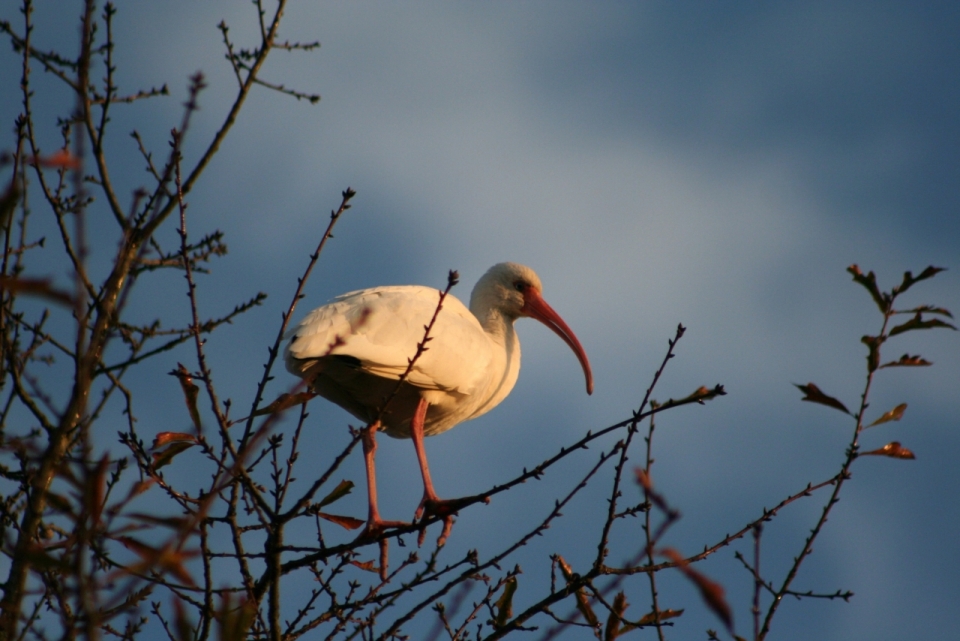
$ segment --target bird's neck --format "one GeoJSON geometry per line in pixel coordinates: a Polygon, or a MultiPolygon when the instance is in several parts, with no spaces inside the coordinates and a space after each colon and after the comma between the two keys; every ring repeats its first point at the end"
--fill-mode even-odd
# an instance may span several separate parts
{"type": "Polygon", "coordinates": [[[509,346],[512,341],[515,337],[513,324],[516,319],[506,317],[501,310],[494,306],[477,306],[479,310],[471,306],[471,311],[477,319],[485,332],[490,338],[500,345],[509,346]]]}
{"type": "Polygon", "coordinates": [[[470,418],[475,418],[485,413],[500,403],[511,391],[517,380],[520,367],[520,344],[514,328],[514,319],[504,316],[499,309],[489,308],[480,315],[474,313],[488,337],[497,347],[493,351],[493,360],[491,364],[489,386],[483,396],[483,400],[470,418]]]}

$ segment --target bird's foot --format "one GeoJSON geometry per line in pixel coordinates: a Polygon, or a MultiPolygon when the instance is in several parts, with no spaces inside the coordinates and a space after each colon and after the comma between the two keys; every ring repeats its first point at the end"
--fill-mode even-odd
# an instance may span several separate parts
{"type": "Polygon", "coordinates": [[[465,498],[444,500],[434,496],[424,495],[415,514],[415,520],[419,521],[420,529],[418,539],[418,546],[422,546],[426,532],[425,522],[431,517],[440,517],[443,522],[443,528],[437,542],[437,547],[443,547],[452,529],[454,517],[461,508],[473,502],[473,497],[465,498]]]}
{"type": "Polygon", "coordinates": [[[374,542],[389,528],[396,528],[408,526],[411,524],[404,521],[385,521],[378,518],[368,520],[364,528],[355,539],[354,543],[362,544],[374,542]]]}
{"type": "Polygon", "coordinates": [[[379,550],[379,573],[381,580],[386,581],[387,577],[388,563],[388,550],[389,546],[387,538],[380,538],[387,528],[402,527],[410,525],[409,523],[401,521],[384,521],[378,518],[368,520],[367,524],[354,541],[357,544],[364,544],[374,542],[378,542],[379,550]]]}

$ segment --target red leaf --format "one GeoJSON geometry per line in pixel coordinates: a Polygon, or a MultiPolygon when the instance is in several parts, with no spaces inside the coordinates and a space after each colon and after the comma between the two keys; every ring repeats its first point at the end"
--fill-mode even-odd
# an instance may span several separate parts
{"type": "Polygon", "coordinates": [[[66,573],[71,571],[75,566],[68,559],[55,557],[48,554],[43,546],[34,544],[29,544],[22,553],[31,565],[38,569],[51,570],[55,570],[66,573]]]}
{"type": "Polygon", "coordinates": [[[321,500],[316,506],[317,508],[321,508],[338,500],[349,494],[354,486],[354,482],[347,480],[342,480],[337,487],[321,500]]]}
{"type": "Polygon", "coordinates": [[[360,527],[364,524],[364,521],[350,517],[325,513],[321,512],[317,512],[317,516],[341,526],[349,530],[354,530],[360,527]]]}
{"type": "Polygon", "coordinates": [[[378,570],[375,565],[373,561],[359,562],[361,561],[351,561],[350,563],[355,566],[363,570],[376,573],[378,570]]]}
{"type": "Polygon", "coordinates": [[[652,482],[649,476],[643,468],[637,467],[635,471],[637,482],[644,490],[648,492],[652,490],[652,482]]]}
{"type": "Polygon", "coordinates": [[[254,412],[253,416],[260,416],[277,413],[305,402],[317,396],[316,392],[308,391],[293,394],[283,393],[267,406],[254,412]]]}
{"type": "Polygon", "coordinates": [[[116,537],[122,544],[141,558],[142,562],[127,569],[132,573],[143,573],[150,570],[158,569],[171,574],[183,583],[189,585],[195,585],[194,581],[183,565],[184,562],[190,558],[198,556],[199,552],[188,552],[172,548],[168,545],[161,548],[154,548],[131,537],[116,537]]]}
{"type": "Polygon", "coordinates": [[[907,408],[907,403],[902,403],[891,410],[887,412],[867,426],[865,427],[872,427],[884,423],[892,421],[899,421],[907,408]]]}
{"type": "Polygon", "coordinates": [[[653,483],[647,472],[643,468],[637,467],[635,473],[637,482],[643,489],[645,497],[654,505],[665,513],[669,514],[671,509],[664,498],[657,492],[653,491],[653,483]]]}
{"type": "Polygon", "coordinates": [[[159,551],[152,547],[137,540],[130,537],[118,537],[118,539],[126,548],[131,550],[143,559],[153,558],[159,555],[159,551]]]}
{"type": "Polygon", "coordinates": [[[223,597],[222,605],[216,617],[220,624],[220,641],[236,641],[248,639],[247,632],[255,619],[258,609],[255,603],[246,599],[241,599],[238,606],[234,605],[228,592],[223,597]]]}
{"type": "Polygon", "coordinates": [[[677,568],[695,584],[708,607],[723,621],[728,630],[732,631],[733,625],[732,613],[726,601],[724,588],[701,573],[689,566],[688,561],[681,556],[678,552],[670,548],[665,548],[661,553],[677,564],[677,568]]]}
{"type": "Polygon", "coordinates": [[[905,272],[904,275],[903,280],[900,285],[894,288],[893,293],[896,295],[902,293],[915,283],[925,279],[931,278],[941,271],[945,271],[945,268],[941,268],[932,266],[928,266],[918,276],[914,277],[910,271],[905,272]]]}
{"type": "Polygon", "coordinates": [[[847,268],[847,271],[852,274],[854,281],[860,284],[868,290],[881,312],[886,315],[890,308],[891,301],[888,296],[881,294],[876,282],[876,275],[871,270],[866,276],[862,273],[857,265],[854,264],[847,268]]]}
{"type": "Polygon", "coordinates": [[[106,481],[106,473],[109,462],[109,457],[105,454],[99,462],[93,473],[86,480],[84,496],[86,504],[84,508],[89,515],[93,523],[99,523],[104,505],[104,497],[106,481]]]}
{"type": "Polygon", "coordinates": [[[197,444],[197,437],[192,434],[187,434],[183,432],[157,432],[157,435],[153,437],[153,445],[154,449],[179,441],[188,441],[194,444],[197,444]]]}
{"type": "Polygon", "coordinates": [[[140,495],[151,487],[156,483],[156,480],[152,478],[148,478],[148,479],[134,483],[131,487],[125,499],[120,503],[126,503],[136,496],[140,495]]]}
{"type": "Polygon", "coordinates": [[[12,217],[20,198],[20,193],[19,188],[15,180],[11,181],[0,197],[0,228],[6,229],[9,221],[12,217]]]}
{"type": "Polygon", "coordinates": [[[921,313],[919,311],[912,319],[891,329],[889,333],[891,337],[907,331],[922,329],[939,328],[947,328],[956,330],[956,327],[950,324],[936,318],[932,319],[924,320],[921,313]]]}
{"type": "Polygon", "coordinates": [[[75,307],[76,303],[73,297],[69,294],[53,288],[50,284],[50,279],[42,279],[20,278],[5,276],[0,276],[0,290],[4,290],[16,293],[21,293],[47,299],[64,305],[70,307],[75,307]]]}
{"type": "Polygon", "coordinates": [[[556,561],[560,568],[565,580],[569,582],[573,577],[573,573],[572,569],[569,565],[561,555],[558,554],[553,557],[556,561]]]}
{"type": "Polygon", "coordinates": [[[45,491],[45,501],[54,509],[65,514],[74,515],[74,511],[69,499],[62,495],[49,490],[45,491]]]}
{"type": "Polygon", "coordinates": [[[193,444],[197,444],[197,438],[193,435],[185,433],[173,432],[160,432],[155,437],[153,444],[154,449],[174,442],[185,441],[193,444]]]}
{"type": "Polygon", "coordinates": [[[156,450],[152,455],[155,469],[158,469],[172,462],[174,457],[192,447],[198,443],[197,437],[189,434],[173,432],[162,432],[157,434],[154,440],[153,449],[156,450]],[[158,450],[165,445],[167,445],[166,449],[158,450]]]}
{"type": "Polygon", "coordinates": [[[912,356],[908,354],[904,354],[898,361],[891,361],[880,366],[880,368],[903,366],[927,366],[932,365],[932,362],[925,360],[918,355],[912,356]]]}
{"type": "Polygon", "coordinates": [[[643,626],[656,624],[658,617],[660,621],[681,616],[684,612],[684,609],[676,610],[668,609],[659,611],[659,618],[653,611],[643,616],[637,623],[643,626]]]}
{"type": "Polygon", "coordinates": [[[905,459],[912,460],[916,458],[912,451],[901,446],[900,442],[894,441],[878,449],[861,453],[862,456],[871,455],[884,456],[894,458],[905,459]]]}
{"type": "Polygon", "coordinates": [[[868,363],[868,371],[873,372],[879,368],[880,350],[879,352],[880,345],[884,342],[885,338],[883,337],[872,336],[866,335],[861,338],[861,342],[868,346],[869,352],[867,357],[868,363]]]}
{"type": "Polygon", "coordinates": [[[953,317],[952,313],[945,308],[935,307],[931,305],[924,305],[908,310],[899,311],[896,313],[902,314],[911,313],[909,314],[926,313],[942,315],[952,319],[953,317]]]}
{"type": "Polygon", "coordinates": [[[133,513],[125,515],[129,518],[167,527],[177,531],[181,530],[186,524],[190,523],[189,519],[185,517],[160,517],[153,515],[142,513],[133,513]]]}
{"type": "Polygon", "coordinates": [[[504,591],[494,605],[497,613],[495,621],[495,627],[502,629],[513,615],[512,604],[514,595],[518,584],[515,576],[512,576],[504,582],[504,591]]]}
{"type": "Polygon", "coordinates": [[[581,588],[577,590],[575,594],[576,606],[578,610],[584,617],[588,624],[594,628],[599,628],[600,622],[597,616],[590,605],[585,590],[581,588]]]}
{"type": "Polygon", "coordinates": [[[802,400],[822,404],[834,408],[849,414],[848,410],[840,401],[821,392],[814,383],[811,382],[806,385],[793,384],[805,394],[802,400]]]}
{"type": "Polygon", "coordinates": [[[178,378],[185,396],[186,403],[190,417],[198,433],[201,432],[201,421],[197,403],[198,399],[199,389],[194,383],[191,375],[182,364],[178,363],[178,368],[170,373],[178,378]]]}
{"type": "Polygon", "coordinates": [[[80,159],[72,155],[68,150],[64,148],[53,153],[52,155],[44,157],[40,156],[34,156],[31,160],[33,164],[46,168],[67,169],[80,169],[82,165],[80,159]]]}
{"type": "Polygon", "coordinates": [[[606,623],[604,635],[604,641],[613,641],[620,636],[623,616],[629,604],[623,591],[619,591],[615,597],[606,623]]]}
{"type": "MultiPolygon", "coordinates": [[[[581,588],[576,591],[575,596],[577,609],[581,612],[589,624],[595,628],[599,627],[600,623],[598,618],[589,603],[584,590],[581,588]]],[[[557,563],[564,577],[568,584],[575,578],[575,574],[570,566],[560,554],[553,557],[557,563]]]]}
{"type": "Polygon", "coordinates": [[[177,597],[173,599],[174,613],[174,628],[176,631],[176,641],[189,641],[194,639],[193,629],[193,625],[188,616],[180,598],[177,597]]]}

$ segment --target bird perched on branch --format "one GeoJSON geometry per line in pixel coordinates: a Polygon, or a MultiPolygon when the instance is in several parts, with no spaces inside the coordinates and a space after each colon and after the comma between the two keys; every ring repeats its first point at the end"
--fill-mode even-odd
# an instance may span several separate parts
{"type": "MultiPolygon", "coordinates": [[[[434,514],[444,518],[441,546],[449,533],[457,502],[440,500],[433,487],[422,437],[439,434],[462,422],[481,416],[501,402],[512,391],[520,369],[520,346],[513,324],[520,317],[534,318],[545,324],[571,347],[584,370],[588,395],[593,389],[592,373],[586,354],[572,330],[543,299],[540,279],[532,269],[515,263],[500,263],[489,269],[473,288],[469,308],[445,292],[423,286],[385,286],[348,293],[311,312],[291,333],[285,356],[287,370],[305,379],[313,391],[337,404],[367,424],[363,440],[368,485],[369,517],[362,537],[375,538],[387,527],[407,524],[382,521],[377,507],[374,460],[376,431],[382,430],[394,438],[412,438],[421,468],[424,492],[414,518],[434,514]]],[[[456,272],[451,272],[450,287],[456,282],[456,272]]]]}

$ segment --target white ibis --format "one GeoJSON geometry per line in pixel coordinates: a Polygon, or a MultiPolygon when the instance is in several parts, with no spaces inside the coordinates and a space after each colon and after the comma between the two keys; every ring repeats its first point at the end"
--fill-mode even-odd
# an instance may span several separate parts
{"type": "MultiPolygon", "coordinates": [[[[386,408],[382,406],[393,394],[438,306],[438,290],[419,286],[385,286],[348,293],[311,312],[292,333],[286,352],[287,369],[307,381],[313,390],[368,424],[363,441],[368,484],[369,518],[362,537],[375,538],[385,527],[405,524],[382,521],[377,508],[374,463],[375,431],[381,429],[394,438],[413,438],[423,477],[424,494],[414,518],[420,518],[424,511],[442,516],[445,523],[440,545],[449,533],[457,502],[440,500],[433,488],[422,438],[438,434],[489,411],[511,393],[520,369],[520,345],[513,326],[518,317],[536,318],[560,336],[573,349],[584,371],[588,395],[593,391],[592,373],[586,354],[572,330],[543,299],[540,279],[531,268],[512,263],[500,263],[489,269],[472,291],[469,309],[453,296],[447,296],[430,333],[431,340],[386,408]]],[[[382,546],[381,572],[385,566],[385,550],[382,546]]]]}

